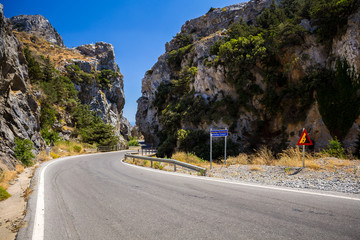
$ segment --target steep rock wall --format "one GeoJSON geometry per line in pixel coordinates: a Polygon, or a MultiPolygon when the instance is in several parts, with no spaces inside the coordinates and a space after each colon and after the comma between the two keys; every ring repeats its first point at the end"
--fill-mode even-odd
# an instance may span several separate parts
{"type": "Polygon", "coordinates": [[[83,104],[88,104],[91,110],[96,112],[106,123],[109,123],[114,126],[118,135],[123,136],[128,140],[129,133],[131,127],[129,122],[122,116],[125,100],[123,76],[120,71],[120,70],[115,61],[114,47],[110,43],[99,42],[94,44],[83,45],[76,48],[82,55],[93,58],[94,60],[90,62],[73,60],[75,64],[79,66],[82,71],[90,73],[94,71],[110,70],[117,74],[110,79],[111,83],[110,87],[103,88],[96,83],[90,84],[80,84],[75,86],[79,92],[79,97],[83,104]]]}
{"type": "Polygon", "coordinates": [[[11,169],[15,166],[16,162],[14,154],[14,141],[17,136],[22,139],[27,138],[32,140],[35,146],[36,150],[40,150],[42,143],[41,137],[39,133],[40,128],[39,121],[39,107],[31,93],[26,80],[27,76],[26,61],[22,53],[19,42],[10,30],[3,13],[3,7],[0,3],[0,57],[1,61],[0,70],[0,153],[0,159],[7,167],[11,169]]]}
{"type": "MultiPolygon", "coordinates": [[[[232,24],[242,19],[246,23],[254,23],[261,12],[270,5],[271,1],[259,1],[253,0],[249,2],[214,10],[199,18],[187,21],[178,35],[191,35],[194,41],[191,50],[185,53],[181,60],[181,69],[189,65],[196,66],[197,71],[190,85],[195,97],[200,96],[207,104],[215,99],[220,100],[225,96],[238,97],[236,90],[226,79],[226,68],[221,65],[207,64],[214,61],[216,57],[210,54],[212,45],[217,41],[226,37],[226,30],[232,24]]],[[[288,123],[284,126],[283,119],[291,115],[291,105],[287,106],[288,111],[278,114],[270,120],[262,130],[258,133],[258,122],[264,120],[264,116],[257,114],[264,112],[264,107],[257,96],[253,96],[251,104],[255,111],[244,111],[234,124],[225,123],[222,119],[215,121],[202,121],[199,126],[183,122],[181,124],[182,129],[203,129],[207,131],[211,128],[231,128],[231,138],[245,148],[249,145],[249,139],[258,136],[256,140],[258,144],[280,143],[284,137],[292,147],[296,144],[303,126],[309,131],[315,143],[315,149],[324,148],[332,137],[320,114],[318,103],[315,101],[306,112],[306,116],[302,116],[304,120],[300,120],[295,123],[288,123]]],[[[349,18],[347,32],[343,35],[334,39],[331,49],[319,43],[316,36],[312,33],[314,29],[309,21],[305,19],[301,23],[308,32],[304,37],[303,44],[283,48],[278,54],[281,64],[288,69],[289,78],[296,83],[300,81],[314,66],[329,67],[333,68],[336,57],[345,58],[358,69],[359,47],[359,11],[349,18]]],[[[164,55],[160,56],[158,62],[145,75],[142,81],[142,95],[139,99],[136,120],[140,131],[148,142],[159,144],[160,140],[158,134],[164,127],[159,120],[159,111],[155,104],[158,87],[163,83],[170,83],[177,74],[166,61],[173,55],[172,51],[181,49],[178,38],[175,37],[171,42],[166,44],[166,51],[164,55]]],[[[355,146],[360,131],[358,118],[343,141],[345,146],[351,148],[355,146]]],[[[256,77],[255,82],[265,93],[267,88],[263,78],[264,66],[258,63],[254,69],[247,69],[256,77]]]]}

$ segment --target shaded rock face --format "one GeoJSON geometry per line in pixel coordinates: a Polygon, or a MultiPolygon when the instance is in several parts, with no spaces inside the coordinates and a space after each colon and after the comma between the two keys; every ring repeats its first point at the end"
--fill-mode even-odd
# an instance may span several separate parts
{"type": "Polygon", "coordinates": [[[20,32],[25,32],[33,34],[61,47],[65,47],[63,40],[59,33],[55,29],[46,18],[40,15],[18,15],[20,16],[15,16],[9,19],[10,27],[13,30],[20,32]]]}
{"type": "Polygon", "coordinates": [[[119,68],[116,64],[115,59],[115,55],[113,45],[103,42],[99,42],[94,44],[83,45],[76,48],[80,53],[86,56],[92,57],[94,60],[90,62],[74,60],[74,63],[78,65],[84,72],[90,73],[94,70],[100,71],[105,70],[112,70],[116,75],[110,79],[111,85],[105,88],[100,87],[98,83],[76,85],[76,88],[79,92],[79,97],[82,103],[90,105],[90,110],[94,111],[107,123],[109,123],[114,126],[118,135],[124,137],[127,141],[130,134],[130,123],[122,115],[124,104],[125,104],[123,76],[120,72],[119,68]]]}
{"type": "MultiPolygon", "coordinates": [[[[215,98],[220,100],[222,95],[230,96],[235,100],[237,96],[236,89],[226,81],[224,65],[207,65],[206,63],[214,60],[215,56],[211,56],[210,51],[211,46],[218,40],[226,36],[224,29],[228,28],[231,24],[241,19],[245,22],[255,22],[258,15],[271,4],[271,0],[253,0],[247,3],[238,4],[221,9],[217,9],[201,17],[186,22],[181,29],[181,34],[192,34],[194,40],[192,50],[181,59],[181,69],[190,64],[197,67],[197,71],[194,80],[190,85],[196,96],[201,96],[207,103],[215,98]]],[[[310,26],[309,33],[305,37],[303,44],[281,49],[281,64],[286,65],[295,57],[298,59],[297,66],[289,73],[296,82],[315,66],[329,67],[335,57],[345,57],[358,71],[359,67],[360,35],[360,10],[349,18],[347,32],[333,41],[333,47],[329,50],[318,42],[316,36],[311,34],[314,27],[310,26]]],[[[142,95],[138,100],[138,110],[136,116],[136,124],[148,143],[160,144],[158,136],[163,127],[159,120],[158,111],[154,103],[157,90],[161,83],[170,83],[172,76],[176,75],[166,62],[172,50],[176,50],[180,47],[175,37],[173,40],[166,44],[166,53],[159,57],[158,62],[145,75],[142,81],[142,95]]],[[[306,128],[315,144],[315,149],[320,149],[326,146],[332,137],[320,114],[318,105],[315,101],[310,107],[304,119],[296,124],[287,124],[283,130],[283,119],[287,117],[280,113],[269,122],[268,131],[273,132],[283,132],[291,146],[295,146],[302,132],[302,128],[306,128]]],[[[243,146],[248,145],[248,135],[256,132],[256,122],[262,119],[251,111],[247,111],[238,118],[229,137],[243,146]]],[[[203,122],[197,127],[182,122],[180,126],[184,129],[202,129],[208,132],[210,128],[231,128],[229,125],[220,120],[219,122],[203,122]]],[[[344,147],[354,148],[360,132],[359,119],[354,124],[343,141],[344,147]]],[[[256,78],[256,84],[266,91],[266,86],[261,72],[256,69],[249,69],[256,78]]],[[[251,101],[252,106],[258,113],[265,110],[258,98],[254,97],[251,101]]],[[[281,143],[280,139],[274,138],[266,140],[258,138],[258,144],[266,144],[271,141],[281,143]]],[[[302,21],[303,25],[307,21],[302,21]]]]}
{"type": "Polygon", "coordinates": [[[11,169],[15,166],[16,162],[14,155],[14,141],[17,136],[22,139],[27,138],[32,140],[36,149],[40,150],[42,143],[41,137],[39,133],[40,129],[39,117],[39,107],[30,92],[26,80],[27,74],[26,61],[22,53],[20,45],[16,38],[11,32],[4,16],[3,11],[3,7],[0,3],[0,91],[0,159],[5,165],[11,169]]]}

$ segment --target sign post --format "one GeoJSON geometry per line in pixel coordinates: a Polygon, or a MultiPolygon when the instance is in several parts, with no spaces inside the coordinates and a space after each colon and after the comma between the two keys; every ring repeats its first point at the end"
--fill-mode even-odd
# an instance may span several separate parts
{"type": "Polygon", "coordinates": [[[217,130],[210,129],[210,169],[212,169],[212,138],[215,137],[225,137],[225,150],[224,154],[225,154],[224,158],[225,160],[225,164],[226,166],[226,150],[227,140],[228,132],[227,128],[223,129],[217,130]]]}
{"type": "Polygon", "coordinates": [[[211,135],[212,129],[210,129],[210,169],[212,169],[212,133],[211,135]]]}
{"type": "Polygon", "coordinates": [[[303,130],[303,131],[301,136],[297,144],[299,146],[303,146],[303,168],[305,168],[305,146],[308,146],[313,145],[313,144],[306,130],[305,129],[304,127],[303,130]]]}

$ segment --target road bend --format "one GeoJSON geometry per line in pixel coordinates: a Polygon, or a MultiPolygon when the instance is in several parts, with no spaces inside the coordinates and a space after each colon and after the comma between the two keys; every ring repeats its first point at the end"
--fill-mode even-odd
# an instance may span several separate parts
{"type": "Polygon", "coordinates": [[[51,240],[72,239],[100,240],[105,239],[214,239],[354,239],[360,239],[360,199],[338,197],[332,193],[327,196],[297,191],[292,192],[285,189],[266,188],[213,181],[203,177],[188,177],[155,171],[150,171],[140,167],[135,167],[121,162],[125,152],[115,152],[103,154],[86,155],[51,162],[39,169],[35,191],[29,203],[27,217],[28,225],[19,232],[17,239],[51,240]],[[36,210],[37,201],[43,201],[44,208],[36,210]],[[43,177],[43,187],[41,183],[40,172],[43,177]],[[44,194],[39,193],[42,187],[44,194]]]}

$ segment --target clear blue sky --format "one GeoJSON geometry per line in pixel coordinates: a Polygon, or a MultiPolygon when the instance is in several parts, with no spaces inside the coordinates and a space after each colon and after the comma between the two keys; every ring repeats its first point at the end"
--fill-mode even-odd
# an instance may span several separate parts
{"type": "Polygon", "coordinates": [[[45,16],[60,34],[63,38],[65,45],[70,48],[85,44],[102,41],[114,44],[116,60],[124,77],[126,104],[124,110],[124,115],[133,124],[135,120],[137,105],[136,101],[141,95],[141,81],[146,71],[150,69],[156,62],[158,57],[165,52],[165,43],[171,40],[181,28],[186,21],[203,15],[212,7],[223,7],[237,3],[244,2],[244,0],[180,0],[176,1],[166,0],[151,1],[137,0],[102,0],[98,1],[90,0],[64,0],[60,1],[20,0],[0,0],[4,7],[5,16],[9,18],[16,15],[25,14],[29,15],[38,14],[45,16]]]}

